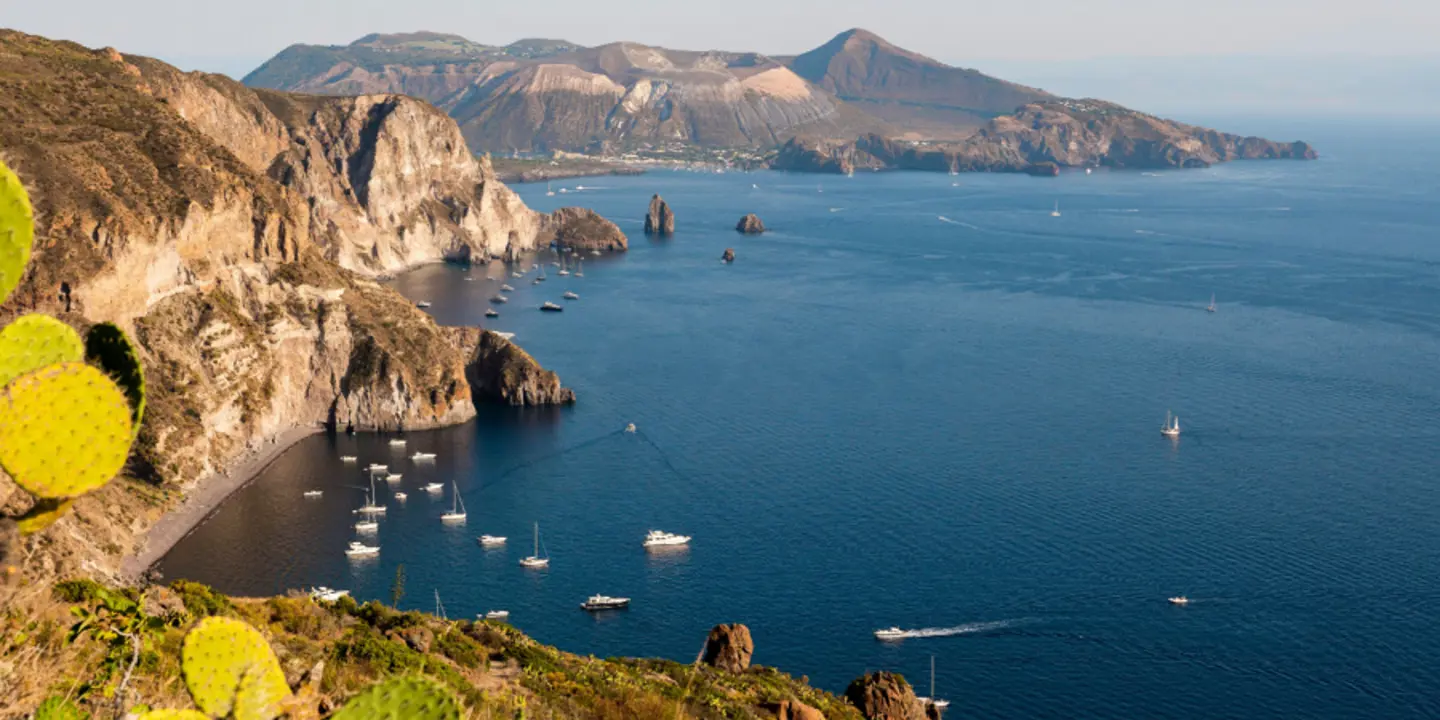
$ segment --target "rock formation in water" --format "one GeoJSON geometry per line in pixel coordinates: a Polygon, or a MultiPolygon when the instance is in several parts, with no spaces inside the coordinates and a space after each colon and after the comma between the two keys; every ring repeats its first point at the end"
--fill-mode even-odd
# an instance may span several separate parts
{"type": "Polygon", "coordinates": [[[624,251],[628,249],[628,239],[617,225],[589,209],[569,207],[556,210],[542,222],[542,239],[549,239],[559,246],[579,250],[624,251]]]}
{"type": "Polygon", "coordinates": [[[749,667],[754,650],[754,643],[747,626],[738,623],[716,625],[708,634],[702,658],[702,662],[722,670],[733,672],[743,672],[749,667]]]}
{"type": "Polygon", "coordinates": [[[884,671],[867,674],[851,682],[845,692],[845,698],[869,720],[927,720],[926,706],[918,700],[909,683],[900,675],[884,671]]]}
{"type": "Polygon", "coordinates": [[[467,369],[467,379],[477,398],[513,406],[531,406],[572,404],[576,400],[574,391],[563,387],[557,374],[544,368],[519,346],[493,332],[458,328],[452,330],[456,335],[458,344],[467,345],[473,343],[474,353],[467,369]]]}
{"type": "Polygon", "coordinates": [[[675,220],[674,215],[667,203],[657,194],[652,196],[645,219],[644,232],[648,234],[668,235],[673,233],[675,229],[675,220]]]}
{"type": "Polygon", "coordinates": [[[746,215],[737,223],[736,230],[743,234],[759,234],[763,233],[767,230],[760,218],[756,214],[752,213],[746,215]]]}
{"type": "Polygon", "coordinates": [[[728,263],[733,263],[735,259],[735,254],[733,248],[726,248],[722,255],[722,261],[728,263]]]}

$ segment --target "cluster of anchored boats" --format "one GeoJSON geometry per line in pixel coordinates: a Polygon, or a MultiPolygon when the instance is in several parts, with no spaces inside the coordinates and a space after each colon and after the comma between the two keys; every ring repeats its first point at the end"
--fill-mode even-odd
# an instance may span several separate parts
{"type": "MultiPolygon", "coordinates": [[[[557,275],[564,277],[569,276],[584,278],[583,259],[578,258],[574,259],[573,272],[568,264],[565,256],[560,250],[556,250],[555,255],[557,259],[549,264],[559,268],[557,275]]],[[[545,264],[534,262],[529,270],[512,270],[511,275],[515,279],[523,278],[532,270],[538,274],[532,280],[532,285],[538,285],[547,280],[545,264]]],[[[498,292],[488,300],[493,305],[500,305],[508,303],[509,297],[506,293],[514,292],[514,287],[502,283],[498,292]]],[[[564,306],[547,300],[538,308],[545,312],[563,312],[564,306]]],[[[562,296],[565,300],[578,300],[581,296],[567,289],[562,296]]],[[[485,310],[485,316],[491,318],[498,317],[500,313],[494,306],[485,310]]],[[[495,277],[488,277],[487,281],[494,282],[500,281],[495,277]]],[[[591,255],[600,255],[599,250],[591,251],[591,255]]],[[[427,302],[421,307],[429,307],[427,302]]],[[[474,280],[471,276],[466,280],[474,280]]]]}

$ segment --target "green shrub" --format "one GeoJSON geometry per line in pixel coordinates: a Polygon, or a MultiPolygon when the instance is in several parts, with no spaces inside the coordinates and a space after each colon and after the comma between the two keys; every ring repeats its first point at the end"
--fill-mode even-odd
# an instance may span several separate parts
{"type": "Polygon", "coordinates": [[[217,615],[233,614],[234,608],[227,597],[200,583],[184,580],[177,580],[170,586],[180,597],[188,612],[195,617],[205,617],[217,615]]]}

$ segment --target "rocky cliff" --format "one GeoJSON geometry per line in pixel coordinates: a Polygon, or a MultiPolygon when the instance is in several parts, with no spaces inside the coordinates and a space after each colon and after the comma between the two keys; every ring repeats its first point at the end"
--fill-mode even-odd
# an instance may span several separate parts
{"type": "Polygon", "coordinates": [[[558,209],[545,219],[542,227],[543,237],[559,247],[577,250],[624,251],[628,249],[628,239],[617,225],[589,209],[569,207],[558,209]]]}
{"type": "Polygon", "coordinates": [[[783,146],[771,166],[775,169],[806,172],[845,173],[860,170],[984,171],[1053,174],[1051,167],[1178,168],[1205,167],[1217,163],[1240,159],[1315,159],[1316,151],[1305,142],[1277,142],[1255,137],[1239,136],[1159,118],[1105,102],[1090,100],[1058,100],[1022,106],[1013,114],[996,118],[968,139],[955,143],[909,142],[870,134],[849,142],[819,139],[794,139],[783,146]]]}
{"type": "MultiPolygon", "coordinates": [[[[310,98],[252,91],[221,77],[180,73],[156,61],[0,30],[0,150],[26,183],[38,210],[36,253],[22,287],[0,311],[0,321],[29,310],[47,311],[77,325],[108,319],[132,331],[142,347],[150,389],[149,409],[135,453],[135,472],[153,483],[181,489],[287,429],[325,424],[360,429],[426,428],[463,421],[475,413],[468,373],[487,373],[486,361],[395,292],[365,277],[430,260],[532,246],[543,222],[470,155],[452,121],[423,103],[399,97],[310,98]]],[[[126,533],[144,529],[147,513],[135,510],[134,484],[122,483],[79,506],[51,537],[91,525],[102,528],[109,551],[92,553],[90,559],[123,553],[126,533]],[[122,516],[127,527],[110,536],[122,516]]],[[[533,389],[537,367],[507,388],[501,367],[491,395],[519,394],[534,403],[562,396],[533,389]]],[[[162,506],[175,496],[144,493],[162,506]]]]}
{"type": "Polygon", "coordinates": [[[474,348],[467,376],[476,395],[498,403],[515,406],[530,406],[568,404],[575,402],[575,392],[562,386],[558,376],[553,372],[545,370],[525,351],[507,339],[493,332],[486,331],[474,337],[467,328],[457,338],[457,344],[474,348]]]}

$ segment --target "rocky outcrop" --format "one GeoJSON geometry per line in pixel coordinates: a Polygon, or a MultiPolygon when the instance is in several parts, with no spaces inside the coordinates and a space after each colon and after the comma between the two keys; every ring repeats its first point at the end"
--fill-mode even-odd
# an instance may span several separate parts
{"type": "Polygon", "coordinates": [[[702,658],[704,663],[729,672],[742,672],[749,668],[754,649],[754,643],[747,626],[738,623],[716,625],[708,634],[702,658]]]}
{"type": "Polygon", "coordinates": [[[858,169],[885,170],[1025,172],[1045,176],[1057,174],[1062,167],[1167,168],[1194,168],[1237,159],[1312,159],[1318,156],[1305,142],[1281,143],[1254,137],[1243,137],[1158,118],[1098,100],[1060,100],[1023,106],[1014,115],[998,117],[970,138],[960,143],[921,143],[868,135],[851,142],[795,138],[782,147],[771,165],[775,169],[807,172],[848,173],[858,169]]]}
{"type": "Polygon", "coordinates": [[[628,239],[617,225],[589,209],[570,207],[556,210],[542,223],[542,244],[553,241],[557,246],[579,250],[624,251],[628,249],[628,239]]]}
{"type": "Polygon", "coordinates": [[[733,263],[735,259],[735,254],[732,248],[726,248],[722,255],[722,261],[728,263],[733,263]]]}
{"type": "Polygon", "coordinates": [[[737,223],[736,230],[743,234],[759,234],[763,233],[767,230],[760,218],[752,213],[746,215],[737,223]]]}
{"type": "Polygon", "coordinates": [[[926,706],[918,700],[908,682],[900,675],[883,671],[867,674],[851,682],[845,692],[846,699],[862,713],[867,720],[927,720],[926,706]]]}
{"type": "Polygon", "coordinates": [[[573,404],[576,398],[573,390],[563,387],[557,374],[544,368],[520,347],[491,331],[478,331],[466,328],[450,330],[455,334],[457,343],[475,347],[467,370],[467,378],[477,400],[499,403],[514,406],[533,406],[573,404]]]}
{"type": "Polygon", "coordinates": [[[797,700],[782,700],[777,702],[766,703],[765,708],[776,716],[776,720],[827,720],[820,710],[797,700]]]}
{"type": "Polygon", "coordinates": [[[657,193],[652,196],[645,219],[644,232],[648,234],[668,235],[673,233],[675,228],[675,217],[669,206],[657,193]]]}

